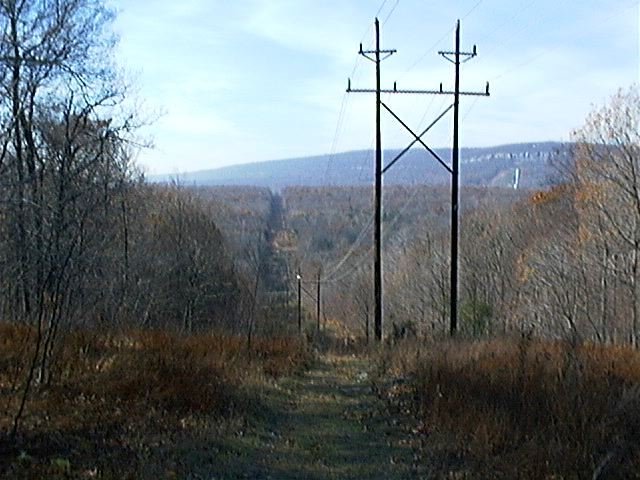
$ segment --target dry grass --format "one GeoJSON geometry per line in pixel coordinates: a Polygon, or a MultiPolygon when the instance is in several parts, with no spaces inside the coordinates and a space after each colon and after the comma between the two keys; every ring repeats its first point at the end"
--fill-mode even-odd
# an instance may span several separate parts
{"type": "Polygon", "coordinates": [[[96,444],[114,442],[120,444],[135,431],[145,436],[148,432],[184,428],[185,419],[206,418],[208,422],[242,416],[246,410],[256,407],[254,387],[270,378],[291,374],[306,367],[310,359],[305,345],[296,338],[255,339],[251,351],[247,351],[245,338],[219,334],[185,336],[157,331],[100,332],[80,331],[67,335],[62,348],[55,352],[52,373],[52,381],[46,385],[37,385],[30,399],[17,444],[9,445],[4,441],[17,407],[29,360],[33,353],[34,332],[30,328],[0,323],[0,478],[3,474],[3,462],[15,461],[21,450],[25,450],[41,459],[52,458],[60,452],[72,450],[79,437],[96,444]]]}
{"type": "Polygon", "coordinates": [[[450,342],[423,347],[420,354],[410,348],[395,349],[390,366],[411,376],[414,403],[426,431],[452,433],[457,442],[457,448],[472,465],[471,471],[514,478],[589,478],[600,467],[602,478],[639,478],[640,459],[637,447],[640,436],[640,352],[621,347],[571,344],[539,341],[524,337],[519,339],[475,342],[450,342]]]}

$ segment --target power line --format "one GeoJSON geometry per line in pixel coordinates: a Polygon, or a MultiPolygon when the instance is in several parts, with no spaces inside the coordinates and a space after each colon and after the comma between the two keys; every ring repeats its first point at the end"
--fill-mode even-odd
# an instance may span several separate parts
{"type": "MultiPolygon", "coordinates": [[[[528,11],[538,0],[530,0],[523,6],[521,5],[517,6],[516,11],[505,20],[493,27],[490,32],[479,38],[483,41],[496,38],[499,32],[501,32],[506,25],[510,25],[514,26],[515,22],[513,21],[528,11]]],[[[516,34],[522,34],[522,32],[528,30],[532,24],[536,25],[540,25],[540,19],[534,20],[529,16],[527,21],[524,26],[518,27],[516,34]]],[[[494,51],[497,45],[495,45],[484,52],[486,54],[494,51]]],[[[505,43],[515,35],[511,35],[499,43],[505,43]]]]}
{"type": "MultiPolygon", "coordinates": [[[[491,81],[497,80],[504,77],[525,66],[530,64],[566,45],[563,43],[556,43],[553,47],[547,48],[520,62],[506,69],[502,72],[491,78],[491,81]]],[[[600,23],[602,24],[607,22],[626,11],[632,8],[640,6],[640,1],[634,0],[633,2],[624,6],[619,10],[615,10],[608,15],[601,19],[600,23]]],[[[583,34],[572,37],[574,41],[587,37],[592,33],[586,29],[583,34]]],[[[570,70],[568,72],[573,75],[576,73],[570,70]]]]}
{"type": "MultiPolygon", "coordinates": [[[[375,15],[375,17],[379,17],[378,16],[386,4],[387,2],[387,0],[383,0],[382,4],[380,6],[375,15]]],[[[367,33],[371,30],[371,26],[370,24],[367,30],[367,33]]]]}
{"type": "Polygon", "coordinates": [[[336,153],[338,140],[341,132],[344,120],[347,101],[347,97],[346,93],[344,93],[339,112],[333,139],[331,144],[330,155],[328,160],[325,171],[323,184],[327,185],[330,170],[336,153]]]}
{"type": "MultiPolygon", "coordinates": [[[[434,52],[437,47],[455,30],[455,27],[451,27],[435,42],[425,51],[419,56],[419,58],[406,69],[399,78],[400,79],[404,77],[408,72],[412,70],[420,63],[430,54],[434,52]]],[[[470,16],[483,2],[483,0],[479,0],[460,18],[463,20],[470,16]]]]}
{"type": "Polygon", "coordinates": [[[461,120],[461,124],[463,124],[468,116],[476,105],[479,99],[477,96],[472,102],[463,116],[461,120]]]}
{"type": "Polygon", "coordinates": [[[382,23],[382,26],[384,26],[387,22],[391,16],[394,12],[399,3],[400,0],[396,0],[395,4],[393,6],[385,18],[382,23]]]}
{"type": "Polygon", "coordinates": [[[399,78],[403,78],[406,74],[414,68],[436,49],[438,45],[454,31],[455,27],[453,27],[448,30],[432,45],[412,64],[407,68],[399,78]]]}
{"type": "Polygon", "coordinates": [[[335,274],[354,252],[358,245],[362,241],[372,225],[374,220],[374,216],[372,215],[362,229],[357,237],[351,245],[351,246],[347,252],[343,257],[329,272],[325,274],[325,281],[335,274]]]}
{"type": "MultiPolygon", "coordinates": [[[[419,192],[419,185],[415,185],[413,192],[405,201],[395,216],[390,222],[389,228],[384,233],[384,240],[389,241],[397,231],[394,227],[398,224],[400,219],[419,192]],[[393,232],[390,235],[389,231],[393,232]]],[[[330,278],[337,273],[339,269],[339,267],[332,268],[330,273],[326,274],[323,280],[324,283],[333,283],[337,282],[353,273],[353,268],[346,274],[334,279],[330,278]]],[[[357,268],[369,257],[365,256],[368,255],[372,252],[374,248],[372,244],[367,250],[364,255],[357,264],[357,268]]],[[[356,252],[354,247],[349,254],[344,256],[340,263],[340,267],[356,252]]],[[[374,217],[372,216],[367,224],[359,236],[363,235],[371,225],[374,217]]],[[[357,239],[354,243],[358,243],[362,240],[357,239]]]]}
{"type": "MultiPolygon", "coordinates": [[[[346,116],[347,116],[348,106],[349,105],[348,96],[345,91],[343,96],[339,110],[330,150],[330,155],[327,162],[322,183],[323,186],[327,186],[331,169],[336,153],[338,144],[346,116]]],[[[300,294],[302,287],[300,267],[300,264],[304,262],[306,255],[302,259],[298,259],[298,271],[297,275],[298,281],[298,319],[299,329],[301,329],[301,298],[300,294]]],[[[358,64],[357,58],[352,69],[352,74],[355,74],[358,64]]],[[[380,10],[384,7],[386,0],[380,5],[380,10]]],[[[363,34],[363,38],[368,32],[368,31],[363,34]]],[[[362,230],[366,231],[366,226],[362,230]]]]}
{"type": "MultiPolygon", "coordinates": [[[[431,96],[428,104],[425,110],[418,123],[419,127],[420,125],[421,127],[426,119],[427,115],[430,111],[433,104],[435,100],[436,96],[431,96]]],[[[442,102],[443,105],[446,100],[443,97],[442,102]]],[[[439,110],[441,109],[440,107],[439,110]]]]}
{"type": "Polygon", "coordinates": [[[483,2],[483,0],[478,0],[461,18],[461,20],[464,20],[472,14],[483,2]]]}
{"type": "Polygon", "coordinates": [[[365,171],[365,167],[371,165],[371,161],[373,157],[375,145],[375,135],[372,135],[371,140],[369,143],[369,147],[366,157],[363,157],[363,160],[360,165],[358,165],[359,170],[358,177],[358,181],[361,182],[364,180],[365,171]]]}
{"type": "MultiPolygon", "coordinates": [[[[325,182],[329,175],[330,166],[333,162],[337,148],[337,144],[339,136],[346,113],[346,106],[348,103],[347,99],[348,95],[345,91],[342,100],[335,131],[331,146],[330,155],[325,172],[325,182]]],[[[388,13],[383,24],[387,22],[394,12],[398,5],[400,0],[397,0],[388,13]]],[[[351,77],[355,76],[359,62],[360,57],[356,57],[351,73],[351,77]]],[[[375,15],[377,17],[383,10],[388,0],[383,0],[375,15]]],[[[360,42],[361,44],[371,29],[371,25],[369,25],[361,37],[360,42]]]]}
{"type": "MultiPolygon", "coordinates": [[[[391,221],[388,229],[385,230],[384,237],[385,242],[390,241],[393,236],[393,234],[399,232],[394,227],[398,224],[400,219],[407,209],[409,205],[414,199],[420,191],[420,186],[416,185],[414,188],[413,193],[405,200],[403,205],[396,215],[391,221]]],[[[325,278],[324,283],[336,283],[353,274],[360,268],[365,261],[369,259],[368,255],[372,253],[374,247],[372,244],[360,259],[344,274],[336,278],[325,278]]]]}

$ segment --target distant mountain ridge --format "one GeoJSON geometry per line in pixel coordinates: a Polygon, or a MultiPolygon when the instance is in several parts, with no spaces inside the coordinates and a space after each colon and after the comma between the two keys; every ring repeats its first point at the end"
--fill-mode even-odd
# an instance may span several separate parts
{"type": "MultiPolygon", "coordinates": [[[[259,186],[279,189],[289,186],[320,186],[325,185],[344,186],[367,185],[373,182],[373,164],[374,152],[370,150],[360,150],[333,154],[251,163],[173,175],[156,175],[147,177],[150,182],[165,183],[178,178],[184,185],[230,185],[259,186]]],[[[539,188],[554,183],[554,170],[550,160],[555,157],[569,155],[570,144],[555,142],[535,142],[476,148],[462,148],[460,154],[461,184],[466,185],[502,187],[512,187],[517,178],[519,188],[539,188]]],[[[449,174],[426,150],[416,148],[407,152],[384,176],[385,184],[417,184],[440,185],[449,183],[449,174]]],[[[445,163],[450,164],[451,149],[446,148],[433,150],[445,163]]],[[[384,165],[389,164],[401,150],[390,149],[384,151],[384,165]]]]}

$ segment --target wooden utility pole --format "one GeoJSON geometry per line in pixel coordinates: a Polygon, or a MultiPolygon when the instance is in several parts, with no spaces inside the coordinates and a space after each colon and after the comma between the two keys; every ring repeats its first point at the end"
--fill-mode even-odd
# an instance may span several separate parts
{"type": "Polygon", "coordinates": [[[380,29],[377,17],[375,20],[375,30],[376,44],[375,53],[376,75],[376,141],[375,164],[375,203],[374,237],[375,243],[374,276],[374,295],[375,301],[374,324],[374,334],[377,341],[381,343],[383,336],[383,290],[382,267],[382,154],[381,131],[381,115],[380,108],[381,96],[380,91],[381,87],[380,58],[380,29]]]}
{"type": "MultiPolygon", "coordinates": [[[[376,69],[376,90],[365,90],[376,93],[376,146],[374,172],[375,185],[374,190],[374,206],[375,210],[374,229],[374,275],[373,279],[374,287],[374,333],[376,341],[381,342],[383,338],[383,312],[382,247],[382,158],[381,121],[381,74],[380,67],[381,61],[387,58],[397,51],[393,49],[387,50],[380,49],[380,29],[379,20],[375,18],[375,50],[363,50],[362,44],[360,44],[359,54],[375,63],[376,69]],[[374,57],[369,56],[373,53],[374,57]]],[[[352,91],[349,80],[348,92],[352,91]]]]}
{"type": "Polygon", "coordinates": [[[319,268],[317,276],[317,282],[316,303],[317,325],[317,330],[319,333],[321,326],[321,271],[319,268]]]}
{"type": "Polygon", "coordinates": [[[455,39],[455,70],[454,89],[453,124],[452,167],[451,212],[451,255],[450,278],[450,335],[455,335],[458,324],[458,250],[459,235],[458,230],[459,206],[459,106],[460,84],[460,23],[458,19],[456,26],[455,39]]]}
{"type": "Polygon", "coordinates": [[[450,335],[454,337],[458,329],[458,255],[459,233],[459,101],[460,95],[472,95],[489,96],[489,84],[487,83],[485,92],[460,92],[460,64],[477,56],[477,49],[474,44],[472,52],[460,52],[460,20],[456,22],[455,37],[455,51],[438,51],[443,57],[454,64],[455,68],[454,78],[453,129],[452,160],[451,174],[452,178],[451,199],[451,247],[450,286],[450,335]],[[465,58],[461,63],[461,57],[465,58]]]}

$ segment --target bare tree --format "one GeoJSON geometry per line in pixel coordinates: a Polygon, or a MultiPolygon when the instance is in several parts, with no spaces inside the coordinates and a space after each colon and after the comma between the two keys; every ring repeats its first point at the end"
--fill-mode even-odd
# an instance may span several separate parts
{"type": "Polygon", "coordinates": [[[14,319],[31,323],[36,329],[35,345],[28,375],[24,383],[22,403],[15,417],[13,432],[17,429],[33,380],[47,381],[48,365],[60,328],[60,320],[69,317],[78,301],[76,287],[87,271],[81,260],[95,244],[91,233],[100,229],[102,216],[94,216],[98,204],[108,208],[117,179],[126,176],[126,156],[119,146],[124,133],[131,127],[131,117],[122,116],[114,109],[123,100],[123,92],[109,61],[112,39],[105,29],[113,15],[98,0],[5,0],[0,3],[0,27],[4,33],[0,45],[0,89],[3,94],[0,103],[0,182],[4,187],[0,204],[7,234],[1,247],[3,266],[16,273],[15,280],[5,279],[1,288],[8,299],[4,304],[14,319]]]}
{"type": "Polygon", "coordinates": [[[590,263],[600,267],[601,317],[606,317],[607,305],[607,292],[611,274],[622,277],[625,283],[629,286],[628,303],[631,307],[628,338],[632,345],[638,346],[640,313],[640,92],[635,85],[627,90],[620,90],[608,104],[592,112],[587,118],[584,126],[574,133],[574,137],[578,143],[575,149],[576,191],[576,204],[580,214],[580,234],[584,244],[591,247],[590,263]]]}

